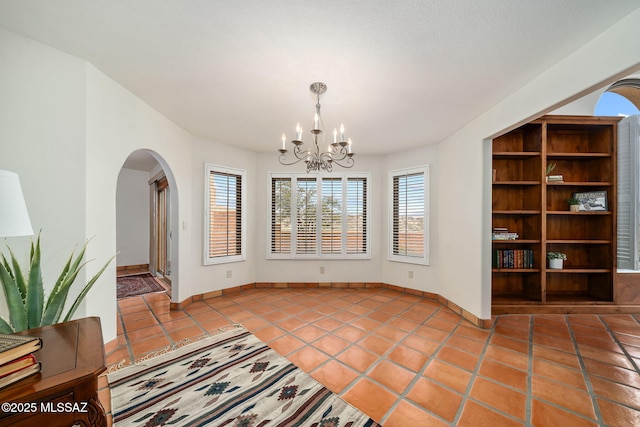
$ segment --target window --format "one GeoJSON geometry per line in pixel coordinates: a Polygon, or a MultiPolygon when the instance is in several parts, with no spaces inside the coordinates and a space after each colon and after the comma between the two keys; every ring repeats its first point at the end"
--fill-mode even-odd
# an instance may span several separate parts
{"type": "Polygon", "coordinates": [[[617,267],[621,269],[634,270],[640,270],[640,190],[639,186],[640,168],[640,115],[633,115],[625,118],[618,123],[618,176],[617,225],[617,267]]]}
{"type": "Polygon", "coordinates": [[[241,261],[245,259],[244,236],[244,187],[245,175],[244,171],[205,164],[205,224],[204,265],[241,261]]]}
{"type": "Polygon", "coordinates": [[[300,258],[310,259],[346,258],[370,258],[368,231],[368,174],[342,174],[320,175],[296,174],[271,174],[269,179],[270,187],[270,217],[268,258],[300,258]]]}
{"type": "Polygon", "coordinates": [[[428,220],[428,166],[389,172],[389,187],[390,191],[389,210],[390,225],[389,248],[389,260],[396,261],[428,265],[428,242],[427,238],[428,220]]]}

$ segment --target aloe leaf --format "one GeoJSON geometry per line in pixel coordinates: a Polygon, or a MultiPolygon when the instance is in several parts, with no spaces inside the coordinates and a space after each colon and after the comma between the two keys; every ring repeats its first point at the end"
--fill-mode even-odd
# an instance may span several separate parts
{"type": "MultiPolygon", "coordinates": [[[[59,292],[65,281],[70,271],[70,266],[73,259],[73,252],[72,252],[56,282],[52,290],[46,303],[45,308],[50,306],[54,297],[59,292]]],[[[42,323],[45,324],[47,323],[42,323]]]]}
{"type": "Polygon", "coordinates": [[[48,325],[52,324],[59,323],[60,318],[65,305],[70,285],[65,288],[61,289],[58,293],[50,295],[48,303],[44,311],[41,321],[43,325],[48,325]]]}
{"type": "Polygon", "coordinates": [[[74,258],[75,249],[71,254],[50,295],[44,310],[42,325],[58,323],[65,305],[70,288],[76,279],[79,273],[88,262],[81,262],[84,257],[88,243],[92,239],[89,239],[82,247],[79,254],[74,258]]]}
{"type": "Polygon", "coordinates": [[[0,334],[12,334],[15,332],[10,324],[5,321],[1,316],[0,319],[0,334]]]}
{"type": "Polygon", "coordinates": [[[39,235],[35,247],[32,242],[31,260],[28,283],[27,286],[27,296],[26,300],[28,329],[41,326],[41,322],[44,302],[44,292],[40,260],[41,260],[40,241],[40,237],[39,235]]]}
{"type": "Polygon", "coordinates": [[[64,321],[69,321],[72,317],[82,301],[93,285],[98,279],[106,269],[111,262],[117,255],[113,255],[105,264],[92,278],[86,285],[82,290],[65,316],[64,321]]]}
{"type": "Polygon", "coordinates": [[[27,289],[25,280],[19,263],[13,252],[10,247],[8,247],[11,257],[12,264],[13,270],[13,276],[16,281],[17,286],[23,300],[23,302],[26,298],[27,289]]]}
{"type": "Polygon", "coordinates": [[[27,329],[27,321],[25,307],[16,282],[13,276],[9,265],[3,255],[3,263],[0,263],[0,280],[5,294],[7,305],[9,308],[10,323],[16,331],[27,329]]]}
{"type": "Polygon", "coordinates": [[[86,262],[76,267],[78,268],[71,269],[64,279],[60,283],[56,292],[52,292],[49,297],[48,302],[45,308],[42,320],[43,325],[58,323],[65,305],[69,291],[80,271],[86,264],[86,262]]]}

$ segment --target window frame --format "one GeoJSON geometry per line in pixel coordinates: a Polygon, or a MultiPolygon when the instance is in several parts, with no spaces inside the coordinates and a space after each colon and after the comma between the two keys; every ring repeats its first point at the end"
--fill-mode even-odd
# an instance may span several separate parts
{"type": "Polygon", "coordinates": [[[388,171],[388,261],[399,262],[422,265],[429,265],[429,217],[429,165],[413,167],[388,171]],[[394,187],[393,182],[395,177],[406,176],[423,173],[424,181],[424,195],[423,206],[424,210],[423,233],[423,255],[420,257],[398,254],[394,253],[394,187]]]}
{"type": "MultiPolygon", "coordinates": [[[[370,230],[371,230],[370,191],[371,173],[367,172],[353,173],[320,173],[316,174],[300,173],[291,173],[269,172],[267,182],[267,230],[266,253],[267,259],[308,260],[346,260],[371,259],[370,230]],[[273,204],[272,181],[281,178],[290,179],[291,183],[292,195],[297,186],[297,178],[305,179],[314,178],[316,182],[316,234],[315,251],[311,253],[297,253],[297,232],[292,224],[290,253],[284,253],[272,252],[272,221],[273,217],[272,210],[273,204]],[[322,184],[324,179],[337,179],[341,179],[342,194],[341,235],[341,253],[322,253],[322,184]],[[366,215],[363,226],[365,232],[363,238],[367,250],[357,253],[349,253],[348,249],[346,229],[348,225],[347,201],[348,179],[365,179],[364,189],[365,199],[362,205],[366,215]]],[[[295,224],[297,211],[297,197],[292,197],[291,204],[291,223],[295,224]]]]}
{"type": "Polygon", "coordinates": [[[635,114],[624,118],[617,125],[617,181],[616,250],[617,270],[640,271],[640,188],[638,183],[640,176],[640,148],[637,143],[640,139],[640,115],[635,114]]]}
{"type": "Polygon", "coordinates": [[[246,170],[237,169],[208,163],[204,164],[204,210],[203,220],[204,224],[203,233],[203,265],[214,265],[245,261],[246,255],[246,170]],[[210,198],[211,194],[210,187],[210,175],[213,173],[228,175],[232,175],[240,177],[240,210],[240,254],[210,257],[210,237],[211,233],[210,220],[210,198]]]}

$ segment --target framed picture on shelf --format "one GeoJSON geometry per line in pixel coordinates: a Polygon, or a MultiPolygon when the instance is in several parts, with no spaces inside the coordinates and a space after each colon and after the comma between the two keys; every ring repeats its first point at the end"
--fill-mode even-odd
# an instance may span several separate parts
{"type": "Polygon", "coordinates": [[[593,191],[591,192],[581,192],[573,194],[573,198],[580,200],[579,211],[608,211],[607,198],[607,191],[593,191]]]}

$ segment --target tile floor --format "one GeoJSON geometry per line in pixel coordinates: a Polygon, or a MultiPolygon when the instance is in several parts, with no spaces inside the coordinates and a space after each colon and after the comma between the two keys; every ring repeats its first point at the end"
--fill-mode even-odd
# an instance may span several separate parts
{"type": "MultiPolygon", "coordinates": [[[[169,311],[169,297],[161,293],[119,300],[119,346],[107,356],[110,365],[121,360],[132,361],[149,352],[190,337],[195,337],[234,323],[241,323],[257,336],[330,389],[386,427],[439,426],[625,426],[640,425],[640,315],[512,315],[496,316],[491,330],[477,328],[436,301],[384,289],[251,289],[193,303],[179,311],[169,311]]],[[[103,379],[102,401],[110,411],[104,392],[108,390],[103,379]]]]}

